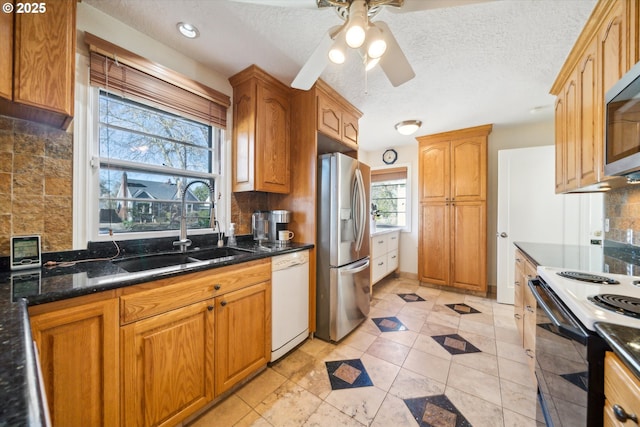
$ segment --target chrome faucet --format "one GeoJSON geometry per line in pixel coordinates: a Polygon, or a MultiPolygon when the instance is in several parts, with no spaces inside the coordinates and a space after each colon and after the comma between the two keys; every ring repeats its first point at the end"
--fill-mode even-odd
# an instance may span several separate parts
{"type": "Polygon", "coordinates": [[[173,242],[173,246],[180,246],[180,251],[184,253],[188,247],[193,243],[187,236],[186,211],[186,197],[188,188],[195,183],[200,183],[205,185],[209,190],[211,207],[210,218],[210,225],[215,226],[217,222],[214,217],[214,203],[215,197],[213,188],[209,183],[201,180],[194,180],[189,183],[182,189],[181,200],[181,214],[180,233],[179,240],[173,242]]]}

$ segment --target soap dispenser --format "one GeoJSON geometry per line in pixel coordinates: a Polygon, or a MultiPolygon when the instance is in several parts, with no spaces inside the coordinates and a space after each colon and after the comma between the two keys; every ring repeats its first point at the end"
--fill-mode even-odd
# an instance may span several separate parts
{"type": "Polygon", "coordinates": [[[227,242],[228,246],[236,246],[237,244],[236,238],[235,235],[235,223],[230,223],[229,230],[228,228],[227,242]]]}

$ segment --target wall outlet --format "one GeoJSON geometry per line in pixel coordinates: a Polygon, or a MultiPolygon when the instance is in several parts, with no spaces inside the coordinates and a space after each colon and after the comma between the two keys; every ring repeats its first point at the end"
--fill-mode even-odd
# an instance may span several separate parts
{"type": "Polygon", "coordinates": [[[609,218],[606,218],[604,221],[604,230],[605,232],[609,232],[610,230],[609,218]]]}
{"type": "Polygon", "coordinates": [[[626,240],[627,244],[633,244],[633,229],[628,228],[626,232],[626,240]]]}

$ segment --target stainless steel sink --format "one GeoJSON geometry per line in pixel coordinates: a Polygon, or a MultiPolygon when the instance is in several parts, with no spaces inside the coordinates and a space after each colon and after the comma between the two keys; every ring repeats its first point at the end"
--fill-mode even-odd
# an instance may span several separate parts
{"type": "Polygon", "coordinates": [[[171,253],[146,255],[113,261],[115,265],[130,273],[156,269],[173,266],[190,264],[190,263],[207,261],[220,262],[250,256],[252,252],[226,247],[214,248],[197,250],[193,250],[186,253],[171,253]]]}
{"type": "Polygon", "coordinates": [[[113,261],[117,266],[129,272],[136,272],[154,269],[171,266],[187,264],[201,261],[198,259],[194,258],[188,254],[178,253],[173,253],[171,254],[161,254],[149,255],[113,261]]]}
{"type": "Polygon", "coordinates": [[[251,252],[238,249],[234,248],[224,247],[214,248],[190,251],[188,255],[201,261],[210,260],[226,260],[235,259],[239,257],[245,257],[251,255],[251,252]]]}

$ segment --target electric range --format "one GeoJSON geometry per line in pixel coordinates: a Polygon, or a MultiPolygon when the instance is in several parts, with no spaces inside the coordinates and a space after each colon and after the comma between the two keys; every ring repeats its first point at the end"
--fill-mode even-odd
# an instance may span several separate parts
{"type": "Polygon", "coordinates": [[[591,331],[595,331],[594,322],[606,322],[640,329],[640,277],[617,274],[582,271],[540,266],[537,270],[538,274],[582,324],[591,331]]]}

